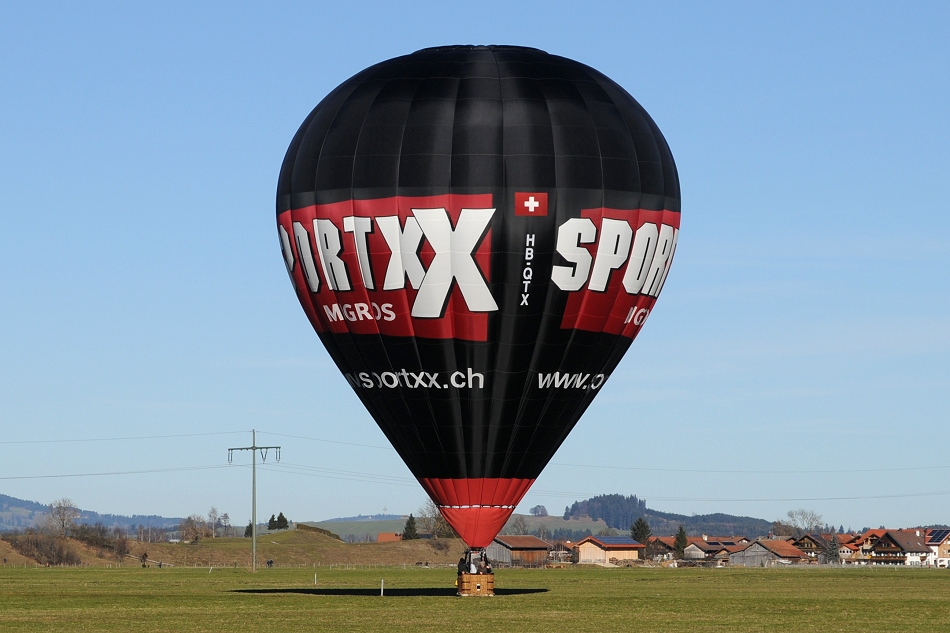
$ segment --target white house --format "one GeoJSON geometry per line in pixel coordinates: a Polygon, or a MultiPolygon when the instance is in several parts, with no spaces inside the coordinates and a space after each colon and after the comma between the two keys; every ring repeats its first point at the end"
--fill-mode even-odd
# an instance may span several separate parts
{"type": "Polygon", "coordinates": [[[934,529],[928,531],[925,543],[931,550],[927,557],[925,564],[932,567],[945,568],[950,567],[950,529],[934,529]]]}

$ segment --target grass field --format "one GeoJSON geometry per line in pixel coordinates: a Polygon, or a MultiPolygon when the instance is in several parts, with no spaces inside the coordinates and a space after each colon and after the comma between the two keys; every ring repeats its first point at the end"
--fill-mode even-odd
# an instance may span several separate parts
{"type": "Polygon", "coordinates": [[[950,572],[920,569],[603,569],[501,570],[496,576],[496,598],[455,598],[453,569],[384,568],[357,570],[317,568],[318,582],[314,585],[314,568],[266,569],[252,575],[247,569],[141,568],[4,568],[0,568],[0,631],[174,631],[178,633],[245,630],[340,631],[700,631],[950,631],[950,572]],[[386,596],[379,597],[380,579],[386,580],[386,596]]]}

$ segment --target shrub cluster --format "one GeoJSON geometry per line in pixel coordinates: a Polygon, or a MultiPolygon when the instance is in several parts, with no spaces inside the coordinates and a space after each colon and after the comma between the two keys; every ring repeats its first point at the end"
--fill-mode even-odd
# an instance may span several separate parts
{"type": "Polygon", "coordinates": [[[21,534],[16,532],[2,536],[18,553],[46,565],[78,565],[82,561],[66,540],[31,530],[21,534]]]}
{"type": "Polygon", "coordinates": [[[82,524],[74,526],[71,535],[76,539],[99,550],[100,557],[110,552],[118,559],[121,559],[131,552],[128,540],[123,531],[117,527],[110,530],[100,522],[93,525],[82,524]]]}

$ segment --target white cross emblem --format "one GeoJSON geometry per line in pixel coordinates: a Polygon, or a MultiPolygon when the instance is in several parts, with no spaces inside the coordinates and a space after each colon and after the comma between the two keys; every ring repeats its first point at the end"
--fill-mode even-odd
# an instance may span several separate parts
{"type": "Polygon", "coordinates": [[[524,206],[528,209],[529,213],[534,213],[535,209],[541,205],[539,201],[535,200],[534,196],[529,196],[528,200],[524,201],[524,206]]]}

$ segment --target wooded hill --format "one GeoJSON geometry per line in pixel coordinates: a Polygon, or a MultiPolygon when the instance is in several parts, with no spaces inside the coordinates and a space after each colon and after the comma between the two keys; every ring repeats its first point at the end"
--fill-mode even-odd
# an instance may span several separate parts
{"type": "Polygon", "coordinates": [[[632,523],[642,516],[648,523],[654,535],[662,536],[674,534],[682,524],[688,535],[697,536],[704,534],[719,535],[743,535],[751,538],[767,535],[773,523],[762,519],[718,513],[702,515],[685,515],[663,512],[647,508],[645,500],[640,499],[635,495],[626,496],[618,494],[596,496],[586,500],[578,501],[566,508],[563,516],[565,520],[588,518],[596,520],[601,519],[610,527],[622,532],[628,531],[632,523]]]}
{"type": "MultiPolygon", "coordinates": [[[[39,520],[48,510],[48,506],[37,502],[20,499],[6,495],[0,494],[0,532],[16,530],[23,530],[37,525],[39,520]]],[[[109,514],[102,514],[87,510],[80,510],[80,517],[76,522],[84,524],[90,524],[101,523],[107,527],[119,527],[123,529],[133,529],[138,525],[162,528],[176,528],[183,518],[177,517],[164,517],[156,515],[135,515],[129,516],[109,514]]]]}

